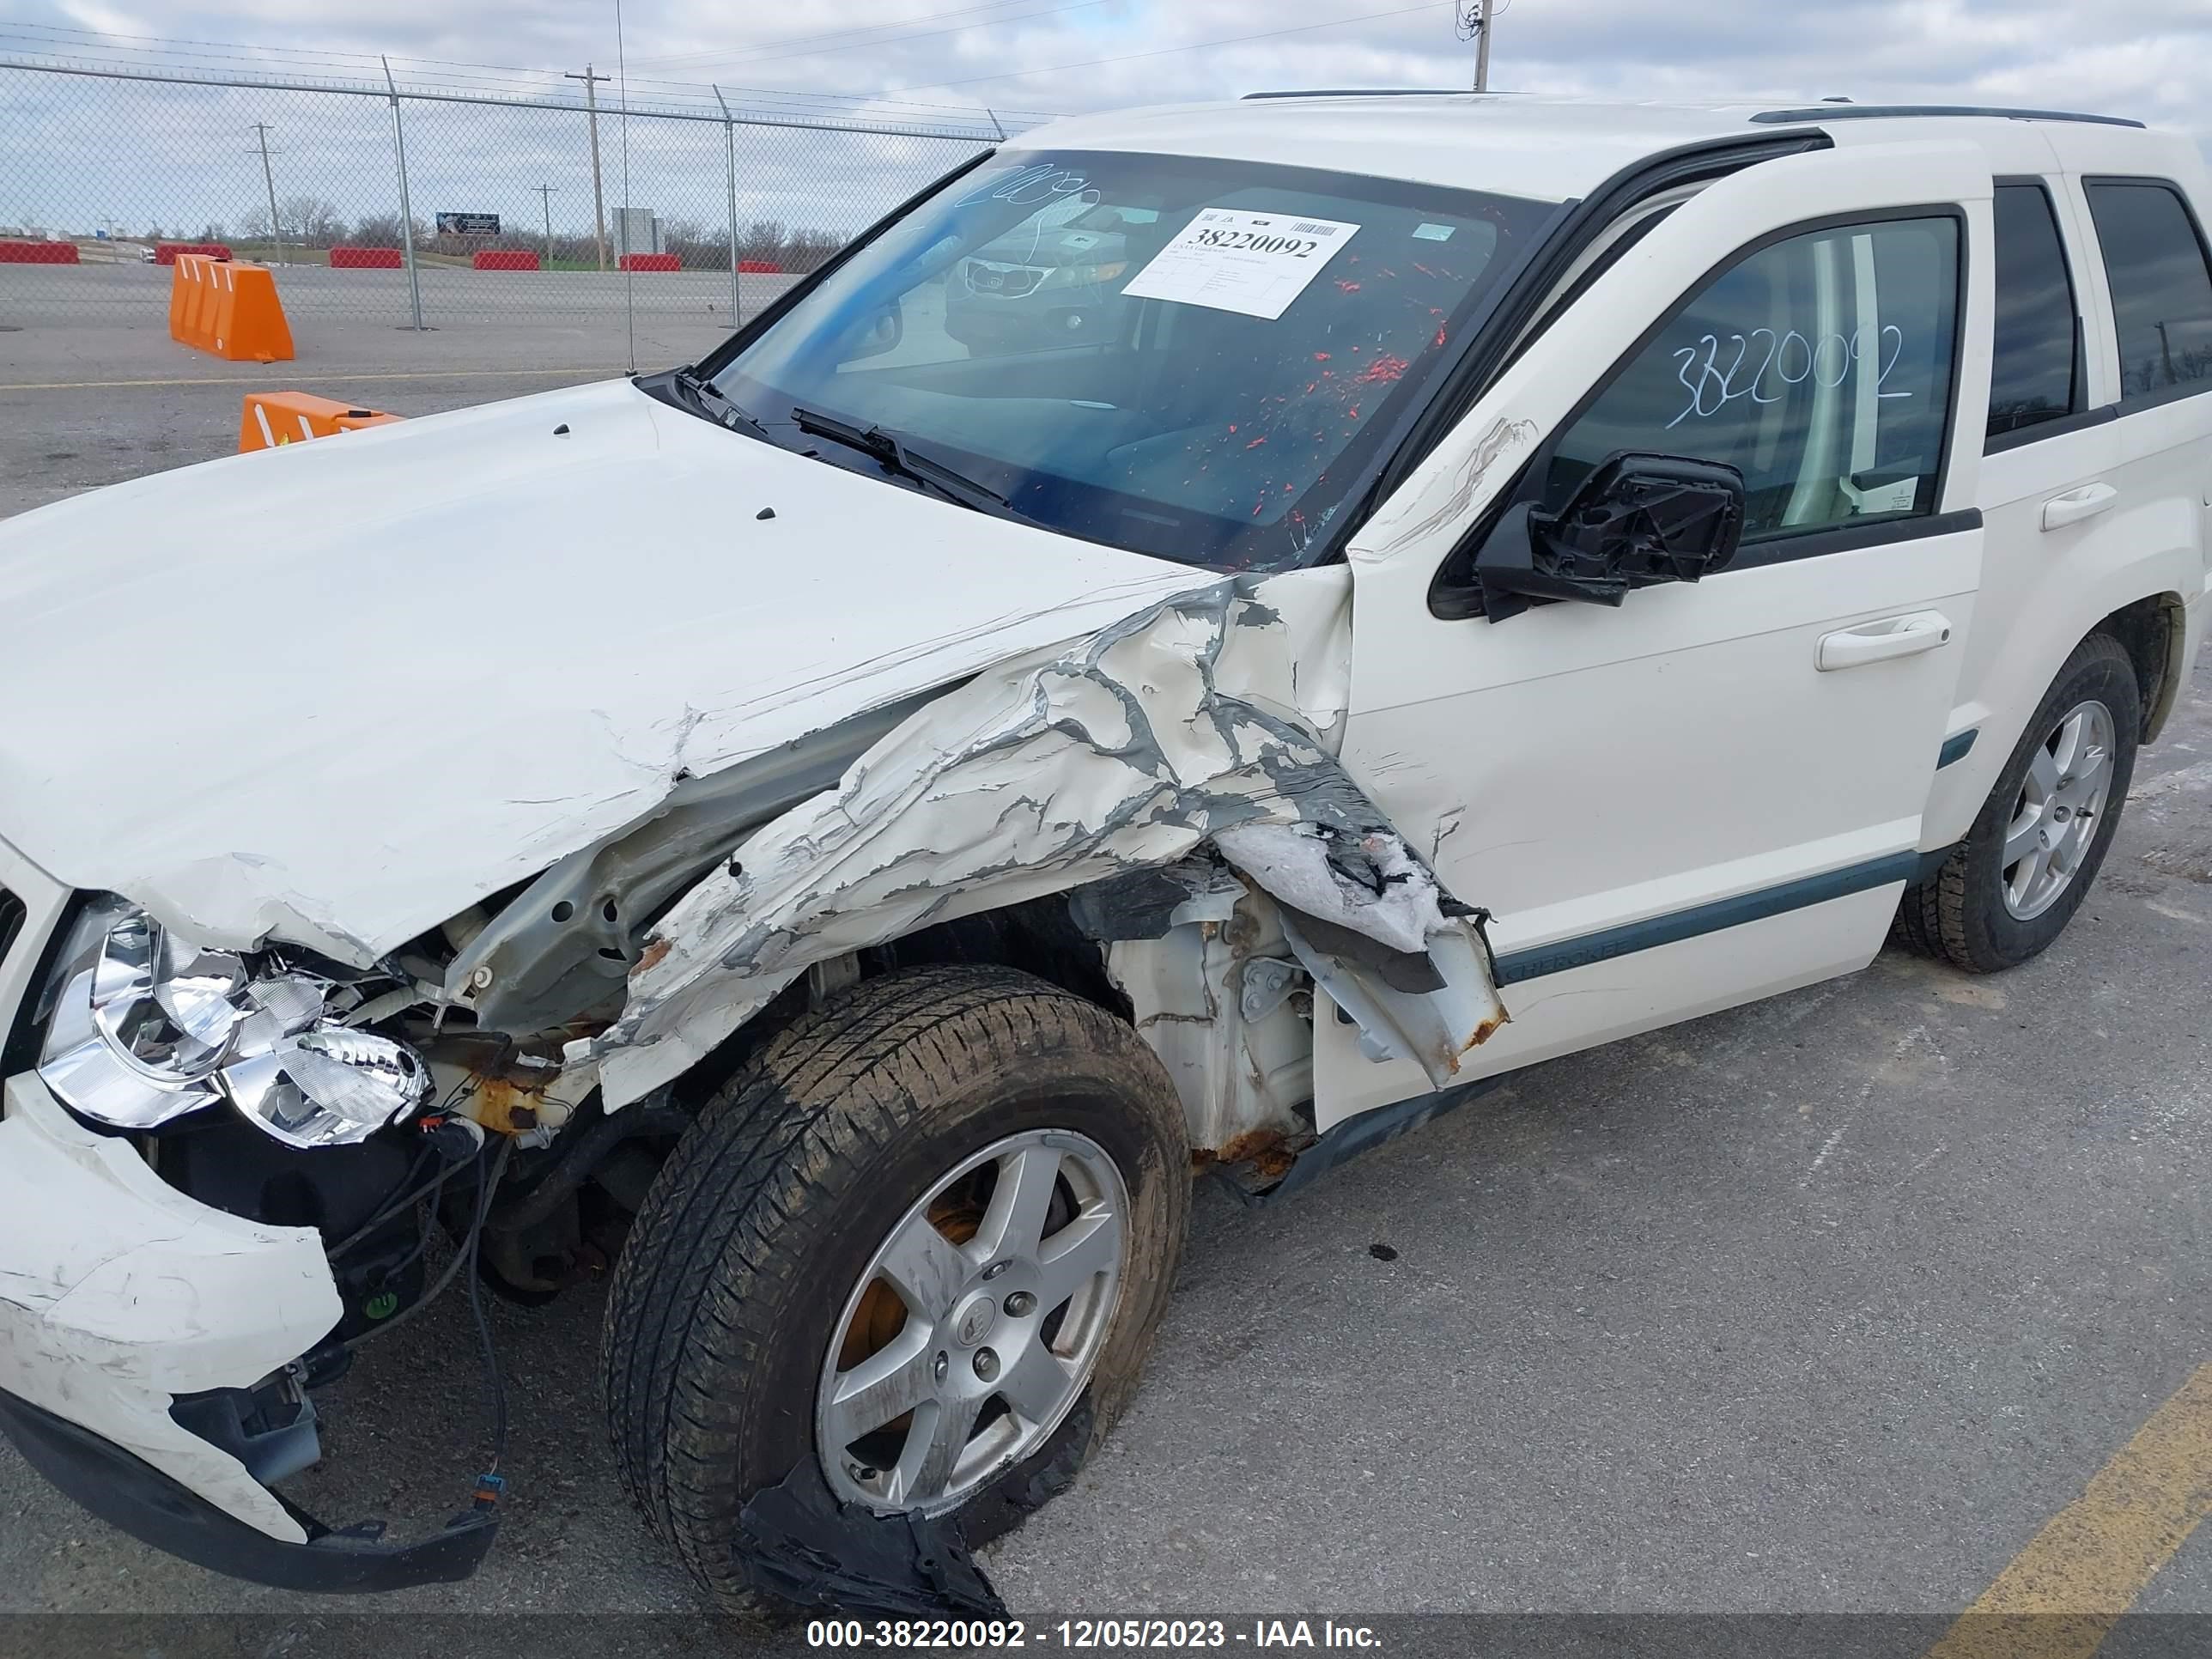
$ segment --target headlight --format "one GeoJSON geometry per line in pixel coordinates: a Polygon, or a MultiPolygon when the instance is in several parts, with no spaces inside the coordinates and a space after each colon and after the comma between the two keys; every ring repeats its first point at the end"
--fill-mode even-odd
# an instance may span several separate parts
{"type": "Polygon", "coordinates": [[[39,1074],[57,1097],[84,1116],[122,1128],[148,1129],[227,1098],[256,1125],[286,1143],[302,1148],[358,1141],[418,1107],[430,1085],[426,1066],[407,1046],[374,1033],[353,1030],[326,1016],[335,988],[330,981],[281,967],[256,969],[246,957],[191,945],[120,900],[107,900],[85,911],[64,948],[58,971],[59,994],[42,1045],[39,1074]]]}
{"type": "Polygon", "coordinates": [[[1126,260],[1097,264],[1088,264],[1061,267],[1047,276],[1041,285],[1047,288],[1060,288],[1090,285],[1109,282],[1121,276],[1128,268],[1126,260]]]}

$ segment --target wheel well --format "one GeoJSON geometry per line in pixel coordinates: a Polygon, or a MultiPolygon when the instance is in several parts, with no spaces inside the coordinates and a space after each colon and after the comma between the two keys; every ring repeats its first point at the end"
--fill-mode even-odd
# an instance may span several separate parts
{"type": "Polygon", "coordinates": [[[993,964],[1022,969],[1085,999],[1126,1022],[1134,1022],[1134,1011],[1128,999],[1107,975],[1103,949],[1077,929],[1063,896],[1030,901],[927,927],[890,944],[860,953],[862,977],[873,977],[896,969],[928,964],[993,964]]]}
{"type": "MultiPolygon", "coordinates": [[[[996,965],[1022,969],[1091,1002],[1126,1023],[1134,1024],[1135,1012],[1129,1000],[1106,974],[1103,950],[1076,928],[1064,896],[1054,896],[931,926],[892,942],[857,952],[858,978],[872,979],[901,969],[934,965],[996,965]]],[[[815,998],[809,975],[803,975],[676,1084],[675,1099],[696,1110],[757,1049],[808,1011],[815,998]]]]}
{"type": "Polygon", "coordinates": [[[2152,741],[2162,726],[2179,694],[2179,678],[2171,672],[2179,659],[2185,623],[2182,601],[2178,594],[2166,593],[2142,599],[2108,615],[2094,631],[2112,635],[2126,650],[2135,667],[2143,710],[2142,742],[2152,741]]]}

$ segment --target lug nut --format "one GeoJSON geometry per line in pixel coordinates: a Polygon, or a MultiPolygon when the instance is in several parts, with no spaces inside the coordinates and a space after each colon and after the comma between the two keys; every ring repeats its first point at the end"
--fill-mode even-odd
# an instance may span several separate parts
{"type": "Polygon", "coordinates": [[[974,1370],[979,1379],[988,1382],[996,1377],[1000,1369],[1000,1362],[994,1352],[988,1347],[978,1351],[974,1358],[974,1370]]]}
{"type": "Polygon", "coordinates": [[[933,1376],[936,1381],[942,1382],[947,1375],[949,1365],[949,1357],[947,1353],[941,1352],[936,1355],[933,1367],[933,1376]]]}
{"type": "Polygon", "coordinates": [[[1012,1264],[1011,1260],[1003,1260],[994,1263],[984,1270],[981,1278],[987,1281],[997,1279],[1008,1270],[1012,1264]]]}
{"type": "Polygon", "coordinates": [[[1004,1310],[1010,1317],[1026,1317],[1035,1310],[1036,1297],[1027,1291],[1016,1291],[1009,1294],[1005,1299],[1004,1310]]]}

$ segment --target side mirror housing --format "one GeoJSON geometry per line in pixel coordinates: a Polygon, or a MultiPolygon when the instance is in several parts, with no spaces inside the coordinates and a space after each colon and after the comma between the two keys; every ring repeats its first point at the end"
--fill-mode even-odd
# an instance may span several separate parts
{"type": "Polygon", "coordinates": [[[896,349],[903,340],[902,305],[896,297],[870,316],[854,330],[845,348],[844,362],[851,362],[881,356],[896,349]]]}
{"type": "Polygon", "coordinates": [[[1525,503],[1507,510],[1475,556],[1473,569],[1486,614],[1493,623],[1526,610],[1531,599],[1572,599],[1618,606],[1630,589],[1673,580],[1693,581],[1726,568],[1737,551],[1745,517],[1745,491],[1741,472],[1727,465],[1657,454],[1625,452],[1610,457],[1593,471],[1563,508],[1553,514],[1525,503]]]}

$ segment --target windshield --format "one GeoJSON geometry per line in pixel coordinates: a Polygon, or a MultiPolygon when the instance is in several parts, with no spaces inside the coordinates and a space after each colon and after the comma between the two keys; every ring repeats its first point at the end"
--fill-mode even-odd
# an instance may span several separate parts
{"type": "Polygon", "coordinates": [[[950,183],[840,267],[714,374],[718,386],[784,441],[842,465],[871,468],[866,453],[811,441],[791,423],[793,409],[886,434],[995,494],[1021,515],[1070,535],[1215,569],[1280,569],[1309,561],[1379,460],[1382,441],[1553,207],[1513,198],[1288,167],[1121,153],[1029,153],[999,156],[950,183]]]}

